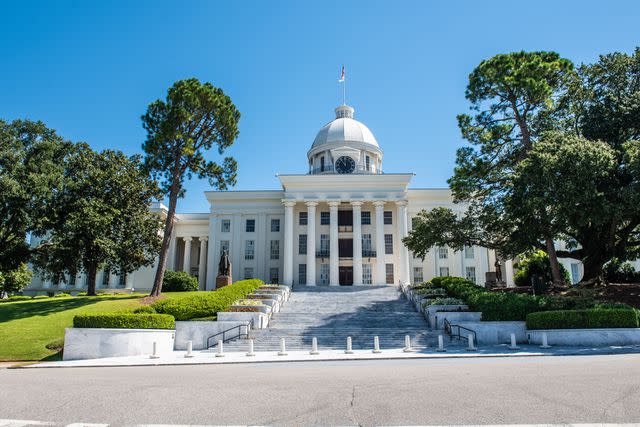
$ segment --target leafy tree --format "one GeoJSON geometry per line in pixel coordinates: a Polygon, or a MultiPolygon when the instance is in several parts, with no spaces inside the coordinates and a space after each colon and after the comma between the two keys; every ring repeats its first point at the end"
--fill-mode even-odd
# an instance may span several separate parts
{"type": "Polygon", "coordinates": [[[107,150],[97,154],[84,144],[78,144],[73,155],[68,160],[63,184],[53,199],[54,215],[47,220],[48,233],[43,242],[43,250],[38,253],[34,260],[35,265],[48,277],[56,281],[64,280],[66,274],[75,276],[78,272],[86,272],[88,295],[96,295],[96,273],[102,267],[119,274],[124,274],[153,263],[160,247],[160,218],[149,210],[151,202],[159,197],[159,190],[143,166],[138,155],[130,158],[120,152],[107,150]]]}
{"type": "Polygon", "coordinates": [[[230,98],[220,89],[209,83],[202,83],[194,78],[176,82],[168,91],[166,101],[158,100],[150,104],[142,120],[148,135],[143,147],[146,154],[145,163],[152,175],[160,181],[161,187],[169,202],[158,266],[151,295],[160,295],[167,262],[167,255],[170,241],[173,231],[177,200],[185,195],[184,182],[193,175],[202,178],[207,178],[214,188],[225,189],[236,182],[237,162],[231,157],[225,157],[221,165],[205,158],[208,151],[215,145],[219,154],[232,145],[238,135],[237,125],[240,115],[230,98]]]}
{"type": "Polygon", "coordinates": [[[27,239],[28,234],[41,235],[46,231],[45,220],[52,215],[52,196],[61,184],[65,162],[70,152],[72,145],[42,123],[25,120],[17,120],[10,123],[0,120],[0,271],[10,275],[14,271],[22,271],[22,266],[29,258],[32,251],[39,248],[30,248],[27,239]]]}
{"type": "Polygon", "coordinates": [[[538,226],[532,229],[508,210],[508,200],[516,167],[530,152],[542,131],[549,128],[549,118],[555,99],[572,73],[572,63],[553,52],[519,52],[497,55],[483,62],[470,74],[466,94],[475,115],[458,115],[458,123],[463,136],[471,145],[458,150],[453,177],[449,181],[455,202],[467,204],[466,211],[456,213],[445,208],[423,213],[418,216],[417,225],[404,240],[408,248],[418,254],[424,254],[434,245],[446,244],[455,248],[475,244],[499,250],[503,255],[515,255],[533,246],[541,246],[549,253],[555,283],[560,283],[562,279],[553,242],[556,232],[550,218],[540,217],[538,226]]]}
{"type": "MultiPolygon", "coordinates": [[[[544,252],[540,250],[533,250],[518,256],[520,260],[515,266],[518,270],[514,277],[514,281],[517,286],[528,286],[535,282],[535,277],[541,278],[540,288],[535,291],[538,292],[544,291],[553,281],[550,263],[548,255],[544,252]]],[[[560,268],[563,279],[566,283],[570,281],[570,277],[568,272],[561,264],[560,268]]]]}
{"type": "Polygon", "coordinates": [[[26,264],[22,263],[19,267],[13,270],[2,272],[0,270],[0,298],[1,298],[12,293],[19,292],[22,290],[31,282],[33,274],[26,264]]]}

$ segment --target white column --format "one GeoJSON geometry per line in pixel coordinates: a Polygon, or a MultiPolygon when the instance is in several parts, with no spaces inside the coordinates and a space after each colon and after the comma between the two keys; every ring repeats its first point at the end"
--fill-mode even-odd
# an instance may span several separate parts
{"type": "Polygon", "coordinates": [[[183,271],[188,273],[189,274],[190,274],[191,252],[191,245],[192,237],[183,237],[184,243],[185,241],[185,246],[183,260],[183,271]]]}
{"type": "Polygon", "coordinates": [[[291,201],[284,202],[285,210],[284,244],[284,256],[283,281],[285,285],[291,286],[293,282],[293,219],[295,202],[291,201]]]}
{"type": "Polygon", "coordinates": [[[338,240],[338,208],[339,202],[335,202],[329,202],[330,212],[330,261],[329,259],[330,267],[330,285],[339,285],[339,258],[338,253],[339,249],[338,240]]]}
{"type": "Polygon", "coordinates": [[[175,271],[177,266],[177,259],[176,252],[177,242],[177,238],[175,235],[175,225],[174,228],[174,232],[170,239],[170,242],[168,252],[168,257],[167,268],[175,271]]]}
{"type": "Polygon", "coordinates": [[[397,214],[398,230],[400,253],[400,280],[404,283],[409,283],[409,257],[408,250],[402,240],[402,239],[408,235],[407,201],[397,201],[397,214]]]}
{"type": "Polygon", "coordinates": [[[199,237],[200,243],[200,249],[198,269],[199,281],[199,290],[206,290],[206,272],[207,246],[207,242],[208,238],[205,236],[201,236],[203,237],[199,237]]]}
{"type": "Polygon", "coordinates": [[[307,253],[306,258],[307,270],[307,285],[312,286],[316,286],[316,245],[315,240],[316,210],[317,202],[306,202],[308,219],[307,232],[307,253]]]}
{"type": "Polygon", "coordinates": [[[210,267],[206,269],[206,284],[205,289],[214,290],[216,289],[215,278],[217,274],[217,265],[218,255],[216,252],[218,249],[218,244],[216,238],[215,238],[218,221],[216,216],[210,215],[209,226],[209,242],[207,252],[207,266],[210,267]]]}
{"type": "Polygon", "coordinates": [[[362,202],[358,201],[351,202],[353,210],[353,285],[362,285],[362,239],[361,216],[361,210],[362,202]]]}
{"type": "Polygon", "coordinates": [[[486,286],[486,273],[491,270],[489,262],[489,256],[488,249],[480,246],[475,246],[479,253],[479,258],[480,270],[478,280],[478,285],[482,286],[486,286]]]}
{"type": "Polygon", "coordinates": [[[504,279],[508,287],[512,287],[515,286],[514,281],[514,272],[513,261],[514,260],[510,259],[505,261],[505,275],[504,279]]]}
{"type": "Polygon", "coordinates": [[[378,285],[382,285],[386,284],[385,255],[384,228],[384,201],[376,201],[374,202],[376,217],[376,234],[375,238],[376,252],[376,266],[375,283],[378,285]]]}

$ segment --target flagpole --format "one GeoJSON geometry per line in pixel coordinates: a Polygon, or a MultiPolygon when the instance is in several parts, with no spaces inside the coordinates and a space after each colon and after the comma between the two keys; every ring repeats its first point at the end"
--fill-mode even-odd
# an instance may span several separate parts
{"type": "Polygon", "coordinates": [[[346,105],[346,73],[345,71],[345,76],[343,80],[343,105],[346,105]]]}

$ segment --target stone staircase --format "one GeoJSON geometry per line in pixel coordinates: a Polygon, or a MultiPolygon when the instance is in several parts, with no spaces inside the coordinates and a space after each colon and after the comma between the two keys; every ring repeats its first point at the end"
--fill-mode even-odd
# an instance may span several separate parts
{"type": "MultiPolygon", "coordinates": [[[[353,349],[372,349],[374,336],[379,336],[381,349],[403,348],[405,335],[411,336],[413,348],[436,347],[438,332],[429,329],[425,320],[404,297],[395,286],[314,286],[296,286],[293,290],[289,301],[284,305],[279,313],[274,314],[267,329],[252,331],[251,336],[254,340],[254,351],[278,351],[281,337],[286,339],[287,350],[307,350],[311,348],[312,337],[317,337],[319,349],[345,349],[347,336],[352,336],[353,349]]],[[[240,339],[225,343],[225,351],[247,351],[247,340],[240,339]]]]}

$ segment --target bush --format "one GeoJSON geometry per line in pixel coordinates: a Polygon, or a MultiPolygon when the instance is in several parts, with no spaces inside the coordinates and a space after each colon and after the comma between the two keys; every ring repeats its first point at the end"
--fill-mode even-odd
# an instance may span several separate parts
{"type": "Polygon", "coordinates": [[[248,306],[260,306],[264,305],[261,300],[253,299],[241,299],[234,302],[233,305],[248,306]]]}
{"type": "Polygon", "coordinates": [[[249,279],[236,282],[212,292],[198,294],[176,299],[166,299],[155,302],[151,306],[159,313],[172,314],[176,320],[187,320],[215,316],[218,312],[227,310],[236,300],[241,299],[245,297],[259,287],[263,285],[263,281],[256,279],[249,279]]]}
{"type": "Polygon", "coordinates": [[[19,267],[14,270],[6,271],[0,271],[0,297],[4,295],[22,291],[31,281],[33,276],[32,272],[24,262],[19,267]]]}
{"type": "Polygon", "coordinates": [[[0,299],[1,302],[10,302],[21,301],[30,300],[33,298],[29,296],[15,295],[16,296],[11,296],[5,299],[0,299]]]}
{"type": "Polygon", "coordinates": [[[462,300],[457,298],[445,297],[447,298],[438,298],[428,299],[423,302],[423,307],[434,305],[463,305],[466,303],[462,300]]]}
{"type": "Polygon", "coordinates": [[[47,295],[37,295],[32,298],[32,299],[36,300],[43,299],[47,299],[50,297],[47,295]]]}
{"type": "Polygon", "coordinates": [[[164,276],[162,288],[162,291],[169,292],[182,292],[199,291],[199,286],[198,279],[182,271],[177,271],[167,270],[164,276]]]}
{"type": "Polygon", "coordinates": [[[144,306],[139,307],[134,310],[133,313],[140,314],[152,314],[157,313],[155,309],[152,307],[148,305],[144,305],[144,306]]]}
{"type": "Polygon", "coordinates": [[[66,297],[70,297],[72,296],[68,293],[59,293],[54,295],[55,298],[66,297]]]}
{"type": "Polygon", "coordinates": [[[419,288],[413,291],[415,292],[415,293],[424,297],[427,298],[431,297],[446,296],[446,292],[445,289],[439,288],[419,288]]]}
{"type": "Polygon", "coordinates": [[[627,262],[622,262],[617,259],[613,259],[604,266],[603,275],[606,282],[611,283],[633,283],[640,282],[640,272],[637,272],[631,263],[627,262]]]}
{"type": "Polygon", "coordinates": [[[73,326],[76,328],[111,328],[134,329],[175,329],[175,321],[173,316],[165,314],[145,314],[123,313],[94,313],[77,315],[73,318],[73,326]]]}
{"type": "MultiPolygon", "coordinates": [[[[520,255],[521,261],[515,265],[518,270],[514,276],[514,281],[517,286],[530,286],[535,282],[535,278],[540,277],[542,281],[536,289],[536,293],[541,293],[553,282],[550,263],[548,255],[544,251],[539,250],[520,255]]],[[[570,277],[568,272],[560,263],[560,268],[563,279],[565,283],[570,283],[570,277]]]]}
{"type": "Polygon", "coordinates": [[[592,309],[588,310],[565,310],[529,313],[526,318],[527,329],[569,329],[610,328],[635,328],[639,327],[639,319],[637,310],[629,309],[592,309]]]}

